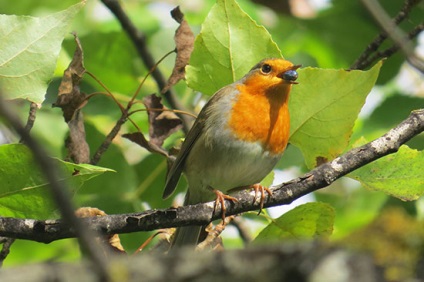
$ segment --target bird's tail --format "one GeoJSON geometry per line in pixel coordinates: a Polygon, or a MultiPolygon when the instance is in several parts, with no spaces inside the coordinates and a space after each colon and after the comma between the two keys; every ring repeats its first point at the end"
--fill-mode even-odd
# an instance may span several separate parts
{"type": "MultiPolygon", "coordinates": [[[[183,227],[178,227],[175,232],[174,235],[173,239],[171,243],[171,249],[175,247],[190,246],[195,247],[199,242],[199,238],[201,231],[206,227],[204,226],[185,226],[183,227]]],[[[199,203],[198,199],[193,199],[196,197],[190,197],[190,194],[188,190],[187,193],[185,197],[184,206],[195,204],[199,203]]]]}
{"type": "Polygon", "coordinates": [[[196,246],[198,242],[200,233],[202,229],[202,226],[186,226],[184,227],[180,227],[175,231],[174,238],[171,245],[171,248],[177,247],[190,246],[196,246]]]}

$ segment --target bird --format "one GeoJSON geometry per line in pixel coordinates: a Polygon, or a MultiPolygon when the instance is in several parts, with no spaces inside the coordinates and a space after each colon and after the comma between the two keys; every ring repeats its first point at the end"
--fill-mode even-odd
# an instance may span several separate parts
{"type": "MultiPolygon", "coordinates": [[[[216,200],[216,205],[221,202],[223,218],[225,217],[224,199],[237,201],[237,199],[226,194],[229,190],[251,187],[261,190],[263,203],[265,189],[270,194],[270,190],[258,184],[266,175],[270,173],[281,157],[288,143],[290,130],[290,118],[288,106],[290,92],[298,77],[297,69],[301,66],[281,58],[266,58],[257,63],[244,77],[218,90],[203,107],[187,135],[175,160],[168,170],[163,196],[164,199],[168,198],[175,190],[182,173],[185,174],[188,184],[184,205],[191,205],[216,200]]],[[[171,243],[171,248],[183,246],[196,246],[203,226],[187,226],[177,228],[171,243]]]]}

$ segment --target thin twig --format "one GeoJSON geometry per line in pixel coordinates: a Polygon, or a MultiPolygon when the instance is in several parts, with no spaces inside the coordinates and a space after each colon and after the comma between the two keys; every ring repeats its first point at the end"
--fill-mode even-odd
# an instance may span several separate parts
{"type": "MultiPolygon", "coordinates": [[[[30,108],[28,117],[27,122],[25,126],[25,130],[29,133],[31,130],[34,124],[36,117],[36,113],[38,109],[38,107],[36,103],[32,102],[30,104],[30,108]]],[[[23,143],[23,141],[21,138],[20,143],[23,143]]]]}
{"type": "MultiPolygon", "coordinates": [[[[386,32],[381,32],[366,48],[355,62],[349,69],[364,69],[369,66],[375,61],[382,58],[386,58],[390,56],[395,53],[377,52],[378,49],[387,38],[388,36],[386,32]]],[[[406,19],[409,15],[412,9],[420,0],[405,0],[404,4],[402,8],[398,13],[393,20],[394,25],[398,25],[406,19]]],[[[410,37],[411,40],[414,37],[410,37]]],[[[395,52],[398,50],[397,48],[395,52]]]]}
{"type": "Polygon", "coordinates": [[[122,126],[126,121],[128,118],[128,113],[124,109],[120,118],[116,123],[115,125],[106,137],[106,138],[103,142],[99,147],[91,159],[90,164],[95,165],[99,162],[101,157],[103,154],[109,147],[115,137],[116,137],[120,130],[122,126]]]}
{"type": "Polygon", "coordinates": [[[175,52],[175,50],[173,50],[167,53],[160,59],[154,65],[145,76],[139,85],[137,89],[133,95],[129,103],[128,104],[127,109],[129,109],[134,103],[134,102],[138,95],[142,87],[149,76],[151,74],[155,71],[160,63],[167,57],[171,54],[175,52]]]}
{"type": "MultiPolygon", "coordinates": [[[[374,62],[378,60],[378,59],[387,58],[391,56],[399,50],[399,46],[398,45],[394,45],[382,51],[379,51],[375,52],[367,58],[361,61],[360,64],[356,69],[363,69],[369,66],[374,62]]],[[[424,29],[424,22],[423,24],[417,25],[414,29],[409,32],[407,36],[409,40],[411,40],[417,37],[424,29]]]]}
{"type": "Polygon", "coordinates": [[[143,109],[138,109],[133,111],[128,114],[131,115],[138,112],[147,111],[158,112],[162,112],[167,111],[184,115],[188,115],[194,118],[197,118],[197,116],[189,112],[184,112],[186,111],[172,109],[160,108],[147,108],[143,109]]]}
{"type": "Polygon", "coordinates": [[[1,237],[0,242],[2,244],[3,244],[2,250],[0,252],[0,269],[3,265],[3,263],[6,258],[10,252],[10,249],[15,240],[15,238],[1,237]]]}
{"type": "MultiPolygon", "coordinates": [[[[424,73],[424,61],[417,57],[414,51],[414,48],[407,36],[397,25],[398,24],[395,20],[393,22],[381,6],[376,0],[362,0],[363,3],[367,8],[381,27],[385,32],[395,43],[406,56],[407,61],[418,70],[424,73]]],[[[410,8],[408,9],[404,9],[400,12],[403,13],[402,18],[405,18],[410,11],[413,5],[420,1],[413,0],[415,1],[406,1],[405,6],[410,8]]]]}
{"type": "MultiPolygon", "coordinates": [[[[129,36],[142,60],[147,68],[148,69],[153,69],[152,76],[155,80],[158,86],[159,90],[163,89],[166,84],[166,79],[158,68],[154,68],[156,63],[154,58],[147,46],[146,38],[144,34],[139,30],[135,26],[122,8],[118,0],[102,0],[105,6],[109,8],[112,13],[116,16],[122,27],[129,36]]],[[[183,106],[176,97],[176,96],[172,89],[169,89],[167,92],[163,93],[164,96],[172,108],[181,110],[185,110],[183,106]]],[[[191,121],[190,117],[184,116],[179,116],[183,120],[184,130],[187,133],[190,127],[191,121]]]]}
{"type": "MultiPolygon", "coordinates": [[[[124,110],[124,108],[115,97],[111,92],[95,75],[88,71],[84,72],[91,77],[101,86],[106,90],[108,96],[110,96],[116,104],[117,104],[121,111],[122,113],[124,110]]],[[[86,98],[89,99],[89,96],[86,98]]]]}
{"type": "MultiPolygon", "coordinates": [[[[134,112],[130,113],[129,112],[136,100],[142,86],[150,74],[154,77],[158,84],[159,88],[163,88],[166,82],[161,73],[156,66],[174,51],[168,52],[156,63],[147,48],[144,35],[136,29],[136,28],[125,13],[119,3],[114,0],[104,0],[103,2],[115,15],[121,23],[122,27],[126,30],[131,39],[134,43],[145,64],[149,69],[149,71],[136,90],[125,108],[121,105],[107,87],[92,74],[87,71],[87,74],[97,81],[109,94],[120,108],[122,113],[121,117],[117,122],[95,153],[91,159],[90,163],[94,165],[100,161],[102,155],[109,147],[113,140],[117,135],[123,124],[128,120],[140,131],[140,130],[136,123],[132,121],[129,117],[134,112]]],[[[164,95],[173,108],[182,108],[174,98],[173,94],[168,91],[168,95],[164,95]]],[[[182,115],[181,113],[177,112],[182,120],[184,126],[186,120],[187,127],[189,125],[186,115],[182,115]]]]}
{"type": "Polygon", "coordinates": [[[60,174],[56,166],[48,156],[44,149],[34,140],[22,124],[18,117],[9,109],[0,92],[0,116],[3,116],[5,119],[21,137],[23,141],[31,150],[37,163],[49,184],[48,187],[50,187],[52,196],[63,218],[63,224],[69,228],[73,229],[78,239],[81,246],[86,249],[95,269],[100,277],[106,279],[109,277],[108,271],[104,257],[98,252],[98,248],[94,239],[93,232],[75,216],[74,211],[75,209],[70,201],[71,197],[67,186],[63,181],[59,181],[60,177],[59,176],[60,174]]]}
{"type": "Polygon", "coordinates": [[[152,241],[156,236],[163,234],[167,234],[167,231],[163,230],[159,230],[159,231],[150,236],[149,237],[142,245],[138,247],[136,251],[131,255],[134,256],[145,249],[152,241]]]}
{"type": "MultiPolygon", "coordinates": [[[[263,204],[264,208],[288,204],[305,195],[322,188],[326,187],[341,177],[362,166],[397,151],[400,146],[424,130],[424,109],[411,112],[411,115],[397,126],[381,137],[360,147],[355,148],[330,162],[321,165],[303,176],[286,183],[272,187],[272,197],[266,197],[263,204]]],[[[138,232],[166,228],[193,225],[207,225],[211,220],[221,219],[221,207],[215,208],[215,201],[194,205],[162,210],[153,210],[140,213],[110,215],[94,218],[85,218],[90,227],[108,234],[138,232]]],[[[48,243],[52,241],[75,236],[74,231],[65,225],[59,220],[52,220],[44,221],[27,219],[7,218],[0,218],[0,236],[39,241],[48,243]]],[[[251,202],[256,192],[244,190],[231,195],[237,198],[237,202],[226,201],[226,216],[234,215],[249,211],[260,209],[260,201],[251,202]]]]}

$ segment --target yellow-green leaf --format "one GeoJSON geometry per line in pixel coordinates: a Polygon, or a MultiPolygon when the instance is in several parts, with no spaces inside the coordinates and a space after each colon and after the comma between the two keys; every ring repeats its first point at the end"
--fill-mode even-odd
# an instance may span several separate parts
{"type": "MultiPolygon", "coordinates": [[[[56,209],[56,204],[51,200],[49,185],[43,174],[39,169],[36,161],[31,152],[25,145],[19,144],[0,145],[0,182],[0,216],[7,217],[5,216],[13,217],[42,219],[49,218],[56,209]]],[[[63,172],[64,178],[60,181],[66,181],[73,190],[77,189],[86,181],[93,177],[110,170],[104,168],[83,164],[73,164],[57,160],[57,166],[63,172]]]]}
{"type": "Polygon", "coordinates": [[[399,152],[384,157],[356,170],[349,174],[350,177],[359,181],[360,181],[363,186],[371,190],[380,191],[406,201],[411,201],[417,199],[424,194],[424,175],[423,171],[424,163],[424,151],[419,151],[412,149],[405,145],[400,147],[399,152]]]}
{"type": "Polygon", "coordinates": [[[186,68],[186,76],[187,82],[190,88],[200,91],[205,94],[212,94],[222,87],[231,83],[241,78],[257,63],[261,60],[267,57],[282,57],[280,50],[266,29],[262,26],[257,25],[240,7],[234,0],[217,0],[217,2],[212,8],[204,22],[200,33],[195,40],[194,49],[190,59],[190,64],[186,68]]]}
{"type": "Polygon", "coordinates": [[[253,242],[256,244],[273,243],[290,239],[311,239],[321,237],[328,237],[332,234],[335,214],[334,213],[334,209],[328,204],[317,202],[300,205],[272,222],[260,232],[253,242]]]}
{"type": "Polygon", "coordinates": [[[376,82],[382,63],[380,62],[368,71],[353,71],[309,68],[299,69],[298,85],[293,86],[289,104],[291,123],[291,134],[290,143],[301,149],[308,167],[311,168],[322,162],[335,158],[346,148],[355,122],[368,94],[376,82]]]}
{"type": "Polygon", "coordinates": [[[43,102],[49,81],[52,78],[63,39],[68,32],[68,27],[76,13],[77,13],[86,2],[82,2],[68,8],[64,11],[40,18],[27,16],[0,15],[0,88],[7,99],[25,99],[40,104],[43,102]]]}

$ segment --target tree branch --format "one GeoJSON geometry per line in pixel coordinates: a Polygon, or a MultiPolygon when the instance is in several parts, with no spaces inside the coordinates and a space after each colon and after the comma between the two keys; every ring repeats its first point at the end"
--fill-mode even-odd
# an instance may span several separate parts
{"type": "MultiPolygon", "coordinates": [[[[197,252],[186,250],[179,252],[174,252],[165,256],[158,254],[139,255],[130,259],[126,258],[116,260],[111,264],[120,282],[123,276],[128,277],[126,281],[265,281],[269,282],[290,281],[336,281],[339,276],[345,282],[368,281],[384,281],[383,272],[370,255],[357,253],[339,248],[330,248],[324,244],[308,243],[302,242],[302,244],[293,244],[265,246],[220,252],[197,252]]],[[[54,262],[48,262],[37,264],[31,264],[2,270],[0,274],[0,281],[93,281],[91,270],[84,261],[79,263],[69,264],[54,262]]],[[[420,274],[415,281],[422,281],[422,274],[420,274]]]]}
{"type": "Polygon", "coordinates": [[[122,126],[126,121],[128,118],[128,109],[125,109],[122,113],[120,118],[116,123],[115,125],[106,137],[106,138],[96,151],[91,159],[90,164],[95,165],[100,161],[101,157],[103,154],[109,147],[112,143],[113,139],[117,136],[122,126]]]}
{"type": "Polygon", "coordinates": [[[14,238],[2,237],[0,237],[0,244],[3,244],[2,250],[0,252],[0,269],[3,265],[3,263],[10,251],[10,249],[15,240],[14,238]]]}
{"type": "MultiPolygon", "coordinates": [[[[355,148],[330,162],[323,164],[304,175],[287,183],[281,184],[271,188],[273,192],[272,197],[266,197],[263,207],[271,207],[290,203],[304,195],[325,187],[329,185],[339,178],[358,168],[389,154],[396,152],[400,146],[424,130],[424,108],[411,113],[409,117],[381,137],[360,147],[355,148]]],[[[195,205],[159,210],[153,210],[140,213],[110,215],[101,217],[84,219],[88,226],[107,234],[126,233],[189,225],[206,225],[212,220],[221,219],[221,210],[219,206],[214,213],[214,201],[195,205]]],[[[0,236],[31,240],[48,243],[52,241],[75,236],[74,231],[59,220],[49,220],[45,221],[28,219],[6,218],[0,218],[0,236]]],[[[232,194],[240,201],[233,203],[226,200],[226,215],[233,215],[259,209],[260,205],[259,197],[253,202],[255,195],[254,191],[245,190],[232,194]]]]}
{"type": "MultiPolygon", "coordinates": [[[[395,22],[393,22],[381,6],[376,0],[361,0],[367,8],[381,27],[395,43],[405,55],[409,63],[418,70],[424,74],[424,61],[415,55],[414,47],[408,39],[407,35],[399,28],[395,22]]],[[[408,2],[419,2],[415,0],[416,1],[405,1],[408,2]]]]}
{"type": "MultiPolygon", "coordinates": [[[[374,62],[378,60],[383,58],[387,58],[391,56],[398,51],[400,47],[397,45],[392,45],[392,46],[384,50],[380,51],[376,51],[372,54],[369,54],[367,57],[360,60],[358,58],[357,63],[356,61],[354,65],[352,65],[351,69],[364,69],[369,66],[374,62]]],[[[417,37],[424,29],[424,23],[421,23],[415,27],[409,32],[407,36],[409,40],[411,40],[417,37]]]]}
{"type": "MultiPolygon", "coordinates": [[[[394,54],[399,49],[399,45],[395,45],[383,51],[378,51],[378,49],[388,37],[388,33],[384,31],[379,34],[366,48],[359,57],[349,69],[364,69],[370,65],[377,60],[382,58],[386,58],[394,54]]],[[[393,20],[388,19],[391,26],[397,26],[406,19],[407,19],[412,9],[421,0],[405,0],[404,5],[402,8],[394,18],[393,20]]],[[[417,36],[418,32],[411,31],[408,35],[408,39],[411,40],[417,36]]],[[[423,25],[421,24],[414,28],[415,30],[423,25]]]]}
{"type": "MultiPolygon", "coordinates": [[[[155,80],[158,86],[159,90],[161,90],[165,87],[167,82],[161,71],[157,67],[153,56],[149,50],[147,46],[146,39],[145,35],[139,30],[134,25],[120,5],[119,1],[115,0],[102,0],[105,6],[113,13],[120,23],[122,27],[128,35],[145,65],[148,69],[152,69],[152,76],[155,80]]],[[[176,96],[172,89],[168,89],[163,95],[168,102],[172,108],[180,110],[186,111],[183,106],[176,97],[176,96]]],[[[190,128],[191,118],[186,115],[179,115],[183,122],[184,130],[187,133],[190,128]]]]}
{"type": "MultiPolygon", "coordinates": [[[[38,105],[36,103],[32,102],[30,104],[30,108],[27,120],[27,122],[25,126],[25,130],[29,133],[31,130],[34,124],[36,117],[36,113],[38,109],[38,105]]],[[[23,143],[23,141],[21,138],[20,143],[23,143]]]]}

